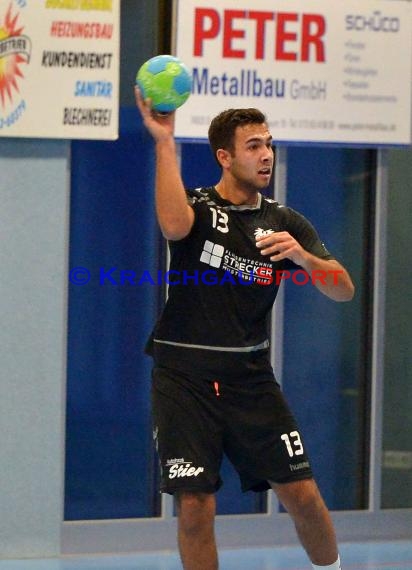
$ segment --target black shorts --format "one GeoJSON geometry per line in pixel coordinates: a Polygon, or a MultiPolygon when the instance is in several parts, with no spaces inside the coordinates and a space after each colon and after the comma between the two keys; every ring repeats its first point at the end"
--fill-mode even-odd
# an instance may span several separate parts
{"type": "Polygon", "coordinates": [[[156,365],[153,370],[152,403],[155,436],[161,467],[161,491],[173,494],[176,490],[215,492],[223,484],[219,474],[223,453],[227,456],[239,474],[242,490],[262,491],[270,488],[268,481],[283,483],[312,477],[312,472],[296,422],[274,377],[269,362],[255,367],[252,372],[248,366],[247,375],[213,376],[209,372],[179,370],[169,367],[156,365]]]}

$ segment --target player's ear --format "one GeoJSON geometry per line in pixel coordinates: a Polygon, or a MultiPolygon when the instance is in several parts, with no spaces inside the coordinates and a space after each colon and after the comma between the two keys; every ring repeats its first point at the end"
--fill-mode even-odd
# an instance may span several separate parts
{"type": "Polygon", "coordinates": [[[229,151],[224,149],[218,149],[216,153],[216,156],[218,161],[222,167],[222,168],[226,168],[230,167],[231,163],[231,155],[229,151]]]}

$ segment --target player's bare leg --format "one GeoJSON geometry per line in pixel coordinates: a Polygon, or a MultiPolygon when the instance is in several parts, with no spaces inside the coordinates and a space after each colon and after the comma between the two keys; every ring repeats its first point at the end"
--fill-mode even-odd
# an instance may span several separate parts
{"type": "Polygon", "coordinates": [[[338,560],[338,550],[335,532],[329,512],[322,498],[315,482],[311,479],[282,484],[270,483],[279,499],[294,521],[298,536],[310,559],[314,565],[325,566],[336,564],[336,568],[340,568],[338,560]]]}
{"type": "Polygon", "coordinates": [[[216,508],[215,496],[213,494],[181,492],[176,494],[178,520],[178,543],[181,559],[185,570],[218,570],[218,560],[217,551],[214,533],[214,523],[216,508]]]}

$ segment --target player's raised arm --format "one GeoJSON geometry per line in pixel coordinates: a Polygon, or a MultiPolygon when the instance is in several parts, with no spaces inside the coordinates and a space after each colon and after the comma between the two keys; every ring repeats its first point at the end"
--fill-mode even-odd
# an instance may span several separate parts
{"type": "Polygon", "coordinates": [[[142,116],[143,122],[155,141],[156,157],[156,213],[161,230],[165,238],[171,240],[178,240],[187,236],[190,231],[194,221],[194,211],[188,204],[186,194],[181,176],[176,154],[176,147],[174,137],[174,126],[175,112],[164,114],[153,111],[149,99],[143,100],[139,88],[135,87],[136,102],[142,116]]]}

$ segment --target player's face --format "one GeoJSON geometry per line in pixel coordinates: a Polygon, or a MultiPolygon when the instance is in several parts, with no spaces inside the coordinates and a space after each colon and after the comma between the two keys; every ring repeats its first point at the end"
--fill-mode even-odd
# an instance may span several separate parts
{"type": "Polygon", "coordinates": [[[237,128],[235,132],[234,151],[231,155],[231,159],[230,172],[237,182],[251,189],[259,190],[268,187],[272,173],[274,161],[274,154],[272,146],[272,137],[267,126],[264,122],[263,124],[250,124],[237,128]]]}

